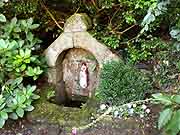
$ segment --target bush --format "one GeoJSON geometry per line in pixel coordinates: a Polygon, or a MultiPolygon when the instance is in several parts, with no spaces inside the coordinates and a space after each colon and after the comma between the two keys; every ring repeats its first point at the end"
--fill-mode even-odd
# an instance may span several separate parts
{"type": "MultiPolygon", "coordinates": [[[[0,43],[0,128],[2,128],[8,118],[15,119],[22,118],[25,111],[31,111],[35,108],[32,105],[33,100],[37,99],[40,97],[34,93],[36,86],[32,86],[29,84],[30,80],[35,80],[43,73],[43,69],[44,61],[39,55],[35,55],[34,51],[41,41],[37,38],[36,38],[32,32],[32,30],[37,28],[40,24],[34,24],[32,18],[25,20],[18,20],[17,18],[13,18],[10,22],[6,20],[6,17],[0,13],[0,43]],[[25,78],[28,78],[28,83],[26,86],[24,83],[25,78]]],[[[1,0],[0,5],[2,9],[3,3],[1,0]]]]}
{"type": "Polygon", "coordinates": [[[100,84],[96,94],[97,98],[104,102],[110,102],[115,105],[118,105],[137,100],[143,99],[147,91],[151,90],[151,87],[149,79],[142,73],[133,68],[128,65],[125,65],[122,61],[116,62],[117,61],[113,61],[111,62],[105,63],[103,68],[101,72],[100,79],[100,84]]]}

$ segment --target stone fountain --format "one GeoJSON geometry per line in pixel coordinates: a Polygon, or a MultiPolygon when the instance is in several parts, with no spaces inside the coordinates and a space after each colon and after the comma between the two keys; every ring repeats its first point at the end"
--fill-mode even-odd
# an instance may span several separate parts
{"type": "Polygon", "coordinates": [[[61,103],[68,99],[74,101],[86,101],[88,97],[90,97],[94,94],[94,90],[98,87],[99,79],[99,75],[102,67],[105,62],[112,60],[118,60],[119,58],[118,56],[110,51],[108,47],[99,42],[94,38],[86,31],[92,27],[90,18],[85,14],[74,14],[67,20],[64,27],[64,31],[45,51],[45,56],[46,56],[49,68],[48,69],[48,82],[56,86],[56,99],[58,103],[61,103]]]}

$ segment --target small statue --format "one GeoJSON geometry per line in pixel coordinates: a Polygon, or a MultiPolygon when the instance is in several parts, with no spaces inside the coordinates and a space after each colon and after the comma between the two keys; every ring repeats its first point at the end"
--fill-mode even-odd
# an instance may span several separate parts
{"type": "Polygon", "coordinates": [[[79,75],[79,83],[82,88],[87,88],[88,84],[88,68],[86,63],[82,63],[82,64],[79,75]]]}

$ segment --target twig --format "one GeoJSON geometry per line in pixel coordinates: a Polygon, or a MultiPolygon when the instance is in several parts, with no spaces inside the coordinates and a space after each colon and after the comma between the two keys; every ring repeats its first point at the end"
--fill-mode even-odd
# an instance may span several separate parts
{"type": "Polygon", "coordinates": [[[117,27],[112,30],[111,32],[117,34],[121,35],[134,27],[138,25],[136,24],[133,25],[129,27],[123,31],[122,32],[114,31],[118,28],[117,27]]]}
{"type": "Polygon", "coordinates": [[[111,26],[112,24],[112,20],[113,20],[115,16],[118,12],[120,10],[121,6],[120,6],[113,15],[109,22],[108,26],[111,26]]]}
{"type": "Polygon", "coordinates": [[[139,34],[138,35],[129,40],[125,42],[121,42],[120,44],[128,44],[129,42],[138,38],[142,35],[139,34]]]}
{"type": "Polygon", "coordinates": [[[91,1],[96,9],[96,10],[100,10],[99,9],[96,5],[95,1],[93,0],[91,0],[91,1]]]}
{"type": "Polygon", "coordinates": [[[49,15],[55,23],[59,28],[60,29],[63,31],[63,29],[58,23],[54,17],[49,10],[45,5],[43,1],[43,0],[40,2],[41,4],[45,9],[49,15]]]}

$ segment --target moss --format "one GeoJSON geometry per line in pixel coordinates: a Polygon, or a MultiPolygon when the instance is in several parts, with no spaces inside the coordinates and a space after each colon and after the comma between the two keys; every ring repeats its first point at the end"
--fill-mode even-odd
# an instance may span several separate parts
{"type": "Polygon", "coordinates": [[[71,16],[71,17],[67,19],[66,24],[71,25],[77,25],[75,23],[77,22],[73,20],[76,20],[77,17],[80,16],[82,23],[86,25],[87,29],[90,29],[92,26],[91,19],[86,15],[88,14],[82,13],[77,13],[71,16]]]}
{"type": "Polygon", "coordinates": [[[82,109],[78,108],[66,107],[62,106],[52,103],[48,102],[46,97],[47,97],[48,90],[52,90],[52,88],[48,87],[45,90],[40,93],[41,97],[41,99],[34,103],[35,109],[33,112],[31,112],[28,114],[30,119],[33,120],[37,120],[46,121],[49,123],[58,124],[63,127],[65,127],[65,130],[69,131],[73,127],[75,126],[76,127],[84,125],[90,123],[89,118],[91,115],[91,114],[95,112],[94,106],[91,101],[87,101],[89,105],[83,105],[82,109]]]}

